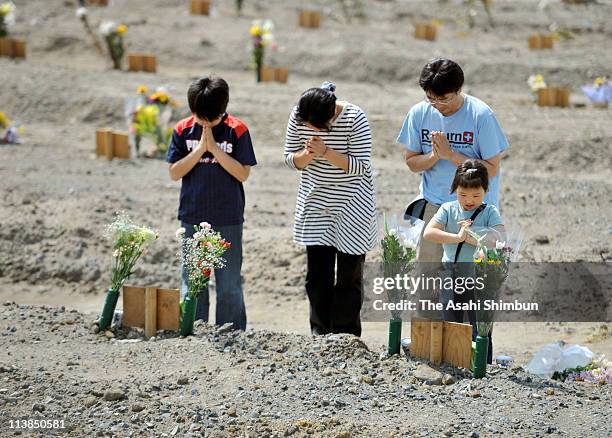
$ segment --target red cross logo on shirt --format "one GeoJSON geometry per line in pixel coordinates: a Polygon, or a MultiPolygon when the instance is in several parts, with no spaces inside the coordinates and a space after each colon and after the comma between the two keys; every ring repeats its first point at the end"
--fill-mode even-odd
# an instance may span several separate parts
{"type": "Polygon", "coordinates": [[[474,137],[473,132],[468,131],[464,131],[466,132],[463,132],[463,141],[467,143],[473,143],[473,139],[474,137]]]}

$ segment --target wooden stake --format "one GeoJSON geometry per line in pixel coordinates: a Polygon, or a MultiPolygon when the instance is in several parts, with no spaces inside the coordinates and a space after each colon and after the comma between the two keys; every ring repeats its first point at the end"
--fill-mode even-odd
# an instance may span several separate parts
{"type": "Polygon", "coordinates": [[[536,34],[533,34],[528,37],[528,43],[529,49],[534,50],[542,49],[541,48],[541,39],[540,35],[536,34]]]}
{"type": "Polygon", "coordinates": [[[13,52],[12,56],[15,58],[19,58],[23,59],[26,58],[26,42],[23,40],[18,39],[14,39],[13,41],[12,39],[12,52],[13,52]]]}
{"type": "Polygon", "coordinates": [[[430,328],[430,362],[436,365],[440,364],[442,360],[443,346],[443,321],[432,321],[430,328]]]}
{"type": "Polygon", "coordinates": [[[279,67],[275,69],[275,81],[282,83],[287,83],[288,77],[288,68],[284,67],[279,67]]]}
{"type": "Polygon", "coordinates": [[[556,101],[556,105],[560,107],[569,107],[570,89],[566,88],[559,88],[557,91],[556,101]]]}
{"type": "Polygon", "coordinates": [[[261,82],[269,82],[274,81],[275,75],[275,69],[272,67],[266,66],[262,66],[261,71],[261,82]]]}
{"type": "Polygon", "coordinates": [[[13,52],[14,48],[13,43],[11,38],[6,37],[2,37],[1,39],[0,37],[0,56],[11,57],[13,57],[13,52]]]}
{"type": "Polygon", "coordinates": [[[142,56],[143,55],[134,53],[132,54],[128,54],[128,67],[129,71],[142,71],[144,66],[144,61],[142,56]]]}
{"type": "Polygon", "coordinates": [[[124,159],[130,159],[130,150],[129,137],[127,133],[119,132],[112,132],[113,138],[113,153],[114,157],[124,159]]]}
{"type": "Polygon", "coordinates": [[[145,336],[148,338],[155,336],[157,329],[157,288],[153,287],[147,287],[145,291],[145,336]]]}
{"type": "Polygon", "coordinates": [[[153,55],[148,54],[146,55],[142,55],[143,61],[143,70],[146,72],[150,72],[155,73],[156,71],[156,57],[153,55]]]}

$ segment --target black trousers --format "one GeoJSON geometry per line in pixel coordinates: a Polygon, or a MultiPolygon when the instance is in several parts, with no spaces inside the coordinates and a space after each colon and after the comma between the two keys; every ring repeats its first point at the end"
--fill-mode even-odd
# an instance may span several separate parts
{"type": "Polygon", "coordinates": [[[330,333],[348,333],[361,336],[361,328],[360,313],[363,301],[362,285],[363,281],[363,267],[366,254],[356,255],[345,254],[330,246],[313,245],[307,247],[307,262],[306,289],[310,304],[310,319],[311,331],[313,335],[322,335],[330,333]]]}

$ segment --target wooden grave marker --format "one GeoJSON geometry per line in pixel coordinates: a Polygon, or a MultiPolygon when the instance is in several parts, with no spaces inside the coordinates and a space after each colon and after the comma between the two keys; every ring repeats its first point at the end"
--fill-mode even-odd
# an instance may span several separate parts
{"type": "Polygon", "coordinates": [[[190,0],[190,15],[210,15],[210,0],[190,0]]]}
{"type": "Polygon", "coordinates": [[[273,67],[267,66],[262,66],[261,69],[260,74],[260,78],[261,82],[270,82],[274,81],[275,77],[275,70],[273,67]]]}
{"type": "Polygon", "coordinates": [[[155,73],[157,65],[156,58],[154,55],[147,53],[128,53],[128,71],[142,71],[146,72],[155,73]]]}
{"type": "Polygon", "coordinates": [[[538,90],[537,101],[537,105],[543,107],[569,107],[569,100],[571,92],[569,88],[563,87],[550,86],[545,88],[538,90]]]}
{"type": "Polygon", "coordinates": [[[289,71],[287,67],[277,67],[275,70],[274,76],[274,80],[277,82],[283,83],[287,83],[289,71]]]}
{"type": "Polygon", "coordinates": [[[443,362],[457,367],[461,367],[469,369],[471,365],[472,343],[472,327],[468,324],[463,324],[444,321],[438,321],[413,319],[411,323],[411,356],[428,360],[434,364],[438,365],[443,362]]]}
{"type": "Polygon", "coordinates": [[[146,338],[154,336],[158,330],[165,330],[178,331],[180,314],[179,306],[180,300],[180,291],[177,289],[166,289],[154,287],[144,287],[124,285],[122,290],[123,302],[123,314],[122,325],[129,327],[139,327],[144,329],[146,338]]]}
{"type": "Polygon", "coordinates": [[[299,10],[299,26],[305,28],[319,28],[321,24],[321,15],[319,11],[309,10],[299,10]]]}
{"type": "Polygon", "coordinates": [[[0,40],[0,56],[23,59],[26,58],[26,44],[25,40],[6,37],[2,37],[0,40]]]}
{"type": "Polygon", "coordinates": [[[113,158],[128,159],[130,158],[130,147],[128,134],[124,132],[119,132],[108,128],[96,129],[96,156],[105,156],[108,160],[112,160],[113,158]]]}
{"type": "Polygon", "coordinates": [[[530,50],[552,49],[554,45],[554,39],[552,34],[531,34],[528,38],[528,46],[530,50]]]}
{"type": "Polygon", "coordinates": [[[414,38],[418,39],[430,41],[435,41],[437,37],[437,28],[435,24],[422,22],[415,25],[415,29],[414,38]]]}

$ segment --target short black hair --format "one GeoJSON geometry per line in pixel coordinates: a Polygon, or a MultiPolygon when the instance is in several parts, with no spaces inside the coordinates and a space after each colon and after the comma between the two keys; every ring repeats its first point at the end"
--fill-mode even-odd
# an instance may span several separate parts
{"type": "Polygon", "coordinates": [[[319,129],[325,130],[329,130],[336,110],[336,97],[333,92],[322,88],[310,88],[303,93],[300,98],[297,107],[296,119],[301,123],[307,122],[319,129]]]}
{"type": "Polygon", "coordinates": [[[450,193],[454,193],[458,187],[471,188],[483,188],[486,193],[488,191],[489,181],[487,168],[479,161],[471,159],[469,159],[460,164],[457,169],[452,184],[450,193]]]}
{"type": "Polygon", "coordinates": [[[191,82],[187,94],[189,107],[192,113],[205,120],[212,121],[225,113],[229,99],[229,87],[226,81],[220,77],[210,76],[203,76],[191,82]]]}
{"type": "Polygon", "coordinates": [[[448,93],[457,92],[462,88],[464,81],[464,73],[460,66],[455,62],[448,59],[438,58],[426,64],[422,70],[420,75],[419,84],[425,92],[429,91],[436,96],[443,96],[448,93]]]}

